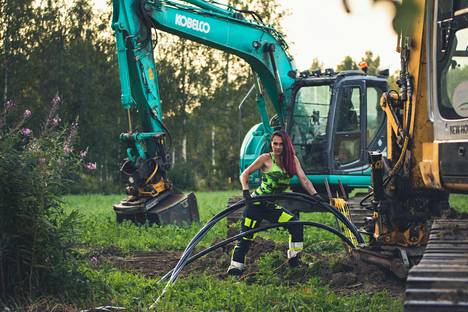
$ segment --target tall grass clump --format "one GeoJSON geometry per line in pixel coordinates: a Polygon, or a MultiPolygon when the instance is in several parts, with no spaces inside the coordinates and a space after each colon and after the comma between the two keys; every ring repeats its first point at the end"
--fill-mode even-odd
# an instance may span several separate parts
{"type": "Polygon", "coordinates": [[[47,119],[38,129],[31,130],[25,126],[33,113],[29,110],[20,113],[12,101],[6,101],[0,115],[0,302],[5,302],[32,299],[39,296],[65,293],[67,284],[74,283],[73,289],[79,289],[75,279],[70,275],[73,270],[68,261],[71,255],[71,248],[75,242],[74,224],[77,220],[76,213],[65,213],[61,207],[59,195],[67,181],[68,172],[75,171],[83,165],[83,159],[73,151],[73,140],[78,130],[77,120],[67,129],[60,126],[60,120],[57,111],[60,99],[57,95],[52,101],[47,119]]]}

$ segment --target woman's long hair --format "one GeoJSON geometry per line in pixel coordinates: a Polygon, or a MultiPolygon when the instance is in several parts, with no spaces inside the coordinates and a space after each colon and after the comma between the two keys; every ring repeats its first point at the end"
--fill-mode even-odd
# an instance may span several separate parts
{"type": "Polygon", "coordinates": [[[288,175],[292,177],[296,174],[295,153],[294,147],[291,140],[289,135],[283,130],[277,130],[272,133],[271,140],[272,140],[274,136],[278,136],[282,138],[283,144],[283,151],[281,157],[281,162],[288,175]]]}

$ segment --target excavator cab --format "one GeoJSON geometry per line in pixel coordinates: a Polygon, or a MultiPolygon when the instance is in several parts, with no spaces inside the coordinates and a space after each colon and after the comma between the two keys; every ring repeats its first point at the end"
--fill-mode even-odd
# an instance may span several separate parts
{"type": "Polygon", "coordinates": [[[468,191],[468,168],[465,164],[468,160],[466,153],[468,149],[468,11],[466,1],[463,6],[462,1],[437,1],[433,20],[433,30],[431,58],[432,73],[429,77],[432,93],[430,105],[430,113],[434,123],[434,139],[439,142],[440,176],[441,184],[455,191],[468,191]]]}
{"type": "MultiPolygon", "coordinates": [[[[306,174],[319,192],[326,194],[326,184],[328,183],[333,191],[337,191],[341,182],[347,192],[355,188],[367,188],[371,183],[371,169],[368,161],[367,150],[378,150],[384,153],[386,146],[386,119],[385,114],[380,108],[379,103],[381,95],[388,90],[387,77],[366,75],[363,71],[347,71],[336,73],[331,70],[326,70],[324,74],[317,72],[312,73],[304,72],[297,79],[292,88],[291,100],[289,104],[289,113],[286,119],[286,129],[290,135],[298,157],[306,174]]],[[[242,144],[241,151],[240,172],[246,169],[260,154],[268,151],[269,145],[265,138],[268,134],[262,124],[256,124],[247,134],[242,144]]],[[[250,176],[249,184],[254,187],[260,183],[260,176],[258,172],[250,176]]],[[[296,177],[292,179],[292,189],[297,192],[302,192],[301,186],[296,177]]]]}
{"type": "Polygon", "coordinates": [[[331,185],[337,186],[339,180],[350,189],[360,187],[366,187],[370,185],[370,168],[368,163],[366,150],[385,150],[385,114],[379,109],[379,100],[382,93],[387,91],[387,82],[385,77],[370,76],[358,71],[348,71],[329,75],[305,77],[298,82],[293,92],[291,107],[293,113],[289,116],[288,129],[296,149],[296,153],[306,174],[319,189],[324,187],[324,179],[327,178],[331,185]]]}

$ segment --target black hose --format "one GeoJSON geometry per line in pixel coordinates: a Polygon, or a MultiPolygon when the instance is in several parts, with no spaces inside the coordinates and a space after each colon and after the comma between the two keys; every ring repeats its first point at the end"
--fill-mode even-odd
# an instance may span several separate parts
{"type": "MultiPolygon", "coordinates": [[[[317,204],[329,212],[330,212],[344,224],[347,226],[356,238],[359,244],[365,244],[364,240],[354,224],[353,224],[339,211],[331,206],[305,194],[290,192],[292,193],[285,193],[273,195],[264,195],[256,196],[253,200],[257,202],[267,201],[273,199],[277,200],[282,198],[302,201],[307,203],[311,202],[317,204]]],[[[216,222],[243,206],[245,204],[245,200],[241,200],[216,215],[211,219],[207,223],[195,236],[187,246],[185,250],[174,269],[168,284],[170,284],[176,280],[180,272],[188,259],[189,255],[196,245],[216,222]]]]}
{"type": "MultiPolygon", "coordinates": [[[[295,193],[291,192],[289,193],[285,193],[274,196],[277,198],[283,198],[296,200],[301,201],[307,203],[311,202],[317,204],[322,208],[327,211],[331,213],[350,229],[350,230],[356,238],[359,244],[364,244],[365,242],[355,225],[346,218],[342,213],[332,206],[330,204],[322,202],[308,195],[300,193],[295,193]]],[[[258,197],[260,200],[261,196],[260,196],[253,198],[254,202],[258,197]]],[[[308,211],[306,210],[299,210],[302,211],[308,211]]]]}
{"type": "Polygon", "coordinates": [[[170,279],[169,283],[172,283],[177,277],[179,269],[181,265],[183,266],[188,257],[190,253],[198,242],[209,230],[212,227],[221,219],[238,209],[245,205],[245,201],[241,200],[216,215],[210,219],[200,231],[195,235],[187,246],[178,262],[174,268],[174,272],[170,279]]]}
{"type": "MultiPolygon", "coordinates": [[[[312,202],[317,204],[333,214],[349,228],[360,244],[364,244],[364,240],[354,225],[344,216],[337,210],[331,206],[307,195],[298,193],[282,193],[284,194],[272,195],[263,195],[255,197],[254,201],[267,201],[273,199],[283,198],[297,200],[309,203],[312,202]]],[[[174,269],[176,270],[174,274],[178,275],[179,267],[187,258],[186,252],[190,252],[194,247],[195,245],[215,223],[225,216],[226,216],[244,205],[244,201],[243,199],[215,216],[207,223],[191,241],[188,245],[181,258],[174,269]]],[[[177,277],[173,275],[171,281],[175,280],[177,277]]]]}
{"type": "MultiPolygon", "coordinates": [[[[317,222],[307,221],[289,221],[291,222],[277,223],[257,228],[243,232],[228,238],[222,241],[199,252],[191,257],[186,261],[185,266],[191,263],[197,259],[205,255],[214,250],[230,243],[242,237],[259,232],[268,230],[274,228],[297,224],[298,225],[306,225],[315,227],[323,229],[336,235],[352,248],[356,248],[355,247],[349,238],[348,238],[339,231],[333,228],[323,224],[317,222]]],[[[168,278],[172,273],[174,269],[172,269],[163,276],[158,282],[158,283],[168,278]]]]}
{"type": "MultiPolygon", "coordinates": [[[[226,216],[245,205],[245,200],[241,200],[211,218],[199,232],[195,235],[187,246],[175,267],[173,268],[171,276],[169,280],[159,296],[153,305],[155,305],[165,293],[170,285],[175,282],[178,276],[185,265],[191,252],[192,252],[196,245],[217,222],[226,216]]],[[[337,218],[349,229],[356,238],[359,244],[365,244],[364,240],[354,224],[352,223],[340,212],[327,203],[322,202],[317,199],[307,195],[299,193],[294,193],[285,193],[273,195],[261,195],[255,197],[254,201],[258,202],[281,199],[281,198],[297,200],[307,203],[313,203],[318,205],[325,210],[332,213],[337,218]]]]}

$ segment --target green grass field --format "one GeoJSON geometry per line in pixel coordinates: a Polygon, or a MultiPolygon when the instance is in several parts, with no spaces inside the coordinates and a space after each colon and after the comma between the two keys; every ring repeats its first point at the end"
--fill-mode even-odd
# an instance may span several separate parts
{"type": "MultiPolygon", "coordinates": [[[[138,252],[174,252],[183,250],[205,221],[226,207],[227,199],[239,192],[201,192],[196,194],[198,199],[201,222],[190,227],[135,225],[129,222],[121,224],[116,223],[112,205],[121,199],[122,195],[92,195],[66,196],[64,200],[66,211],[78,211],[80,218],[77,234],[80,242],[78,249],[82,262],[79,269],[89,279],[91,292],[87,298],[73,304],[81,308],[106,305],[122,306],[131,311],[145,311],[160,293],[163,285],[157,283],[160,277],[121,269],[106,262],[94,266],[89,260],[96,252],[115,253],[122,257],[129,257],[138,252]]],[[[352,296],[336,293],[328,287],[327,283],[309,273],[300,283],[292,283],[287,277],[305,274],[299,269],[284,269],[281,274],[272,273],[272,268],[284,261],[285,255],[277,251],[262,257],[259,262],[259,271],[254,282],[248,280],[239,282],[232,279],[211,274],[208,266],[206,273],[196,273],[180,277],[177,283],[166,294],[158,305],[158,311],[355,311],[398,311],[403,309],[401,298],[390,297],[385,291],[370,294],[357,291],[352,296]]],[[[305,228],[305,252],[334,256],[344,249],[342,243],[335,236],[314,228],[305,228]]],[[[226,238],[227,228],[224,219],[201,241],[200,246],[205,247],[210,246],[215,240],[226,238]]],[[[268,233],[262,233],[258,236],[283,244],[287,243],[287,231],[272,230],[268,233]]],[[[334,225],[334,218],[323,213],[302,214],[301,219],[318,221],[330,225],[334,225]]],[[[227,268],[212,267],[213,271],[223,271],[227,268]]]]}

